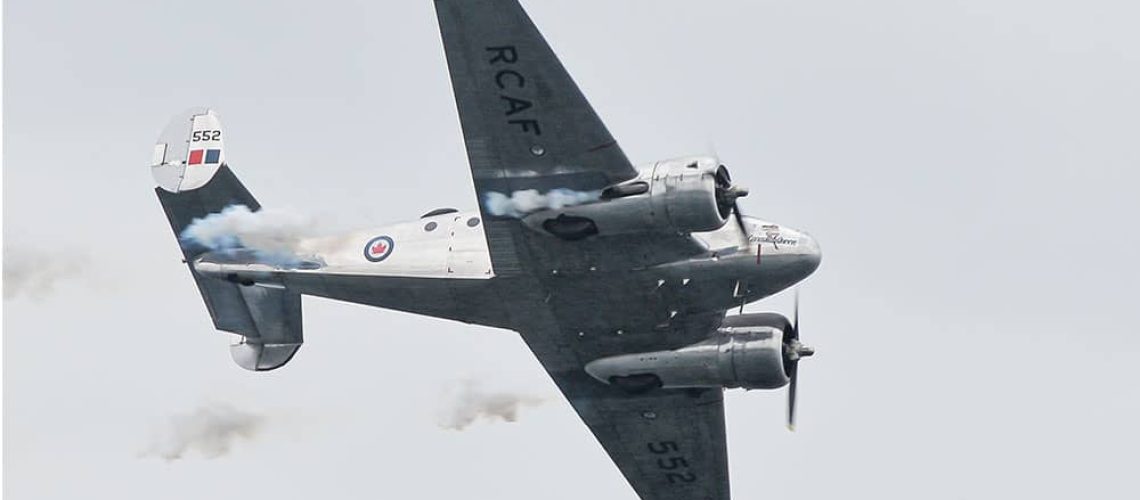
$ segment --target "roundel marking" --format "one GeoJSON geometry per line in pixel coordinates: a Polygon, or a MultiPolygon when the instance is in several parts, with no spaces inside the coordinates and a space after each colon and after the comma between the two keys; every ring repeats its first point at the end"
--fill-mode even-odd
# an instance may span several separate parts
{"type": "Polygon", "coordinates": [[[363,254],[366,259],[371,262],[379,262],[385,260],[392,252],[394,248],[394,243],[393,239],[387,236],[378,236],[368,241],[364,248],[363,254]]]}

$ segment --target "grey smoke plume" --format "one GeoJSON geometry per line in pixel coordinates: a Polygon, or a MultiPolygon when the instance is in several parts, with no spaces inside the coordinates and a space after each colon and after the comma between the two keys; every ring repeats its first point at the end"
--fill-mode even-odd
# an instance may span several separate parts
{"type": "Polygon", "coordinates": [[[265,419],[261,416],[242,411],[225,404],[214,403],[185,414],[174,415],[156,435],[144,455],[158,457],[168,461],[178,460],[185,457],[192,449],[208,460],[226,455],[237,441],[253,439],[264,426],[265,419]]]}
{"type": "Polygon", "coordinates": [[[57,285],[64,281],[78,277],[83,275],[88,258],[84,255],[20,247],[14,247],[6,242],[3,249],[3,299],[11,299],[23,296],[28,296],[34,299],[40,299],[52,293],[57,285]]]}
{"type": "Polygon", "coordinates": [[[538,406],[546,402],[545,398],[507,391],[488,391],[483,389],[479,383],[471,380],[466,380],[449,390],[447,405],[439,415],[438,424],[441,428],[462,431],[480,419],[491,421],[500,420],[508,422],[516,422],[521,408],[538,406]]]}
{"type": "Polygon", "coordinates": [[[179,235],[183,244],[196,244],[214,251],[232,250],[241,248],[253,250],[259,259],[269,264],[292,265],[302,260],[298,253],[299,244],[303,239],[318,236],[315,232],[317,225],[314,220],[287,211],[264,209],[254,212],[244,205],[231,205],[220,211],[195,220],[179,235]]]}
{"type": "Polygon", "coordinates": [[[484,208],[491,214],[496,216],[521,218],[530,213],[547,209],[556,209],[588,203],[600,199],[601,191],[582,192],[563,188],[558,188],[543,194],[534,189],[515,191],[509,195],[497,192],[487,192],[484,197],[484,208]]]}

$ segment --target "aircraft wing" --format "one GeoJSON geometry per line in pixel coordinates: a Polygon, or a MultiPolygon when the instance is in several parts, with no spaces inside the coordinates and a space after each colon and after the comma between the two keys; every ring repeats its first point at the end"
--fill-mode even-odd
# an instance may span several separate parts
{"type": "Polygon", "coordinates": [[[571,402],[639,496],[647,500],[729,500],[729,490],[723,398],[723,391],[704,391],[699,398],[676,392],[658,392],[638,397],[591,397],[580,394],[571,402]]]}
{"type": "Polygon", "coordinates": [[[490,218],[484,203],[489,192],[507,194],[533,189],[541,193],[560,188],[588,193],[636,176],[636,171],[517,0],[436,0],[435,6],[473,178],[486,225],[492,260],[497,276],[518,274],[528,263],[525,249],[516,249],[520,228],[517,221],[490,218]]]}
{"type": "Polygon", "coordinates": [[[699,396],[690,396],[683,393],[658,391],[638,397],[621,396],[605,397],[590,388],[574,386],[571,380],[563,379],[559,385],[627,480],[643,500],[729,500],[729,490],[723,398],[723,391],[705,391],[699,396]]]}
{"type": "Polygon", "coordinates": [[[668,336],[651,329],[665,312],[652,286],[612,287],[591,291],[575,285],[578,276],[609,268],[630,269],[689,256],[707,250],[688,235],[601,236],[570,242],[528,230],[519,220],[488,214],[487,193],[507,194],[532,189],[542,193],[555,189],[593,192],[638,175],[517,0],[438,0],[434,1],[495,275],[513,299],[531,306],[512,307],[510,324],[518,331],[640,497],[646,500],[727,500],[729,496],[722,390],[656,391],[635,395],[593,379],[582,369],[587,362],[608,355],[679,347],[705,338],[720,322],[724,314],[692,319],[690,327],[677,327],[668,336]],[[622,337],[596,337],[594,332],[616,330],[630,328],[622,337]],[[551,280],[551,269],[560,279],[551,280]]]}
{"type": "Polygon", "coordinates": [[[583,190],[600,189],[612,183],[634,177],[637,173],[535,26],[516,0],[436,0],[436,9],[451,77],[475,182],[495,180],[503,187],[519,189],[564,187],[583,190]]]}
{"type": "MultiPolygon", "coordinates": [[[[628,333],[621,338],[582,338],[560,325],[565,322],[559,312],[543,303],[540,298],[518,312],[518,327],[525,341],[636,492],[644,500],[729,500],[729,487],[723,397],[723,390],[655,390],[642,394],[633,394],[593,379],[582,368],[583,362],[631,346],[636,350],[648,345],[658,345],[660,335],[628,333]]],[[[709,325],[719,324],[722,313],[693,319],[684,331],[675,332],[681,343],[707,337],[709,325]]]]}

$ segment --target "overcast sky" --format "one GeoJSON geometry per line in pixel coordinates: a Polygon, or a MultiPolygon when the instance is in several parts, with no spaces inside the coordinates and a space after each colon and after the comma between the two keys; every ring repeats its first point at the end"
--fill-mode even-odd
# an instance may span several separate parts
{"type": "MultiPolygon", "coordinates": [[[[1140,4],[1133,1],[668,1],[524,1],[525,6],[634,162],[716,151],[753,194],[741,202],[746,213],[809,231],[823,244],[824,264],[803,286],[803,337],[819,350],[801,369],[799,431],[782,428],[785,391],[729,392],[726,405],[733,498],[1137,498],[1140,441],[1139,231],[1140,4]]],[[[305,299],[305,345],[289,366],[271,373],[246,373],[228,359],[229,336],[215,333],[152,191],[150,148],[170,116],[192,105],[215,106],[228,130],[227,159],[262,204],[314,215],[344,227],[400,221],[442,206],[474,208],[474,196],[431,1],[175,2],[9,0],[4,4],[4,495],[13,500],[106,497],[150,499],[256,498],[636,498],[515,333],[317,299],[305,299]],[[172,462],[148,452],[169,418],[221,407],[257,418],[254,436],[214,459],[194,452],[172,462]],[[477,422],[461,432],[440,428],[439,413],[453,403],[448,391],[465,380],[550,401],[521,411],[518,422],[477,422]]],[[[749,306],[748,311],[791,310],[786,294],[749,306]]]]}

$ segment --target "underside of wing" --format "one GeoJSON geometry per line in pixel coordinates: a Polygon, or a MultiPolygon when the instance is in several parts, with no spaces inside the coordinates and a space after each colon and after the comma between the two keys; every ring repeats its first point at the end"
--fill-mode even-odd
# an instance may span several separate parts
{"type": "Polygon", "coordinates": [[[448,65],[480,208],[483,214],[494,270],[500,276],[518,274],[535,265],[529,246],[549,244],[560,246],[556,240],[544,239],[529,243],[517,219],[501,217],[487,206],[495,200],[508,200],[520,193],[533,199],[555,192],[575,196],[596,196],[606,187],[637,176],[637,172],[517,0],[436,0],[435,4],[448,65]]]}
{"type": "Polygon", "coordinates": [[[593,190],[633,177],[637,173],[517,0],[436,0],[437,14],[472,171],[478,190],[493,189],[505,192],[527,189],[544,190],[558,188],[593,190]]]}
{"type": "MultiPolygon", "coordinates": [[[[664,339],[662,333],[630,331],[618,336],[582,336],[563,327],[565,315],[540,299],[516,302],[513,322],[533,352],[639,496],[646,500],[729,500],[729,490],[723,397],[721,388],[685,390],[647,390],[603,384],[582,370],[584,364],[605,355],[693,342],[707,336],[710,329],[721,322],[723,312],[691,317],[664,339]]],[[[523,278],[511,287],[525,292],[536,284],[523,278]]]]}
{"type": "MultiPolygon", "coordinates": [[[[612,386],[603,385],[579,370],[562,372],[550,371],[551,376],[639,497],[645,500],[730,500],[723,393],[719,388],[690,391],[652,391],[641,394],[632,394],[612,386]]],[[[552,357],[548,354],[538,356],[550,370],[552,357]]]]}
{"type": "Polygon", "coordinates": [[[635,491],[645,500],[729,500],[729,488],[723,398],[723,392],[718,389],[694,391],[654,391],[640,395],[632,395],[617,391],[602,391],[587,384],[598,384],[593,380],[580,380],[576,377],[555,377],[563,391],[635,491]]]}
{"type": "MultiPolygon", "coordinates": [[[[709,250],[683,231],[575,232],[572,227],[529,227],[520,219],[541,203],[588,203],[578,198],[600,199],[607,188],[639,176],[517,0],[436,0],[435,4],[469,160],[484,222],[496,282],[512,295],[509,324],[518,331],[635,490],[645,500],[725,500],[729,499],[722,390],[718,389],[666,390],[632,393],[589,377],[583,365],[602,356],[677,347],[702,340],[720,323],[724,311],[688,317],[691,327],[670,327],[668,333],[652,329],[658,318],[672,315],[646,306],[634,311],[621,304],[660,302],[662,292],[642,283],[609,282],[608,288],[585,293],[576,280],[683,258],[709,250]],[[621,332],[630,329],[619,338],[592,337],[595,331],[621,332]],[[504,211],[493,204],[509,202],[518,205],[504,211]]],[[[678,165],[688,176],[703,172],[694,161],[678,165]]],[[[645,194],[644,190],[609,194],[619,196],[645,194]]]]}

